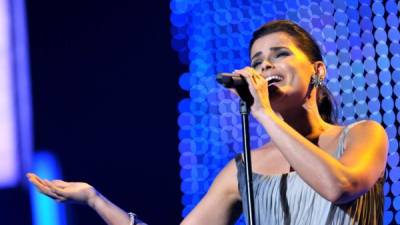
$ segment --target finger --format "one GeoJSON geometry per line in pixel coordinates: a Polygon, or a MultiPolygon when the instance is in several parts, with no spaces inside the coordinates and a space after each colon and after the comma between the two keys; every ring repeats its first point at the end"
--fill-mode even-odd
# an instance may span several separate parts
{"type": "Polygon", "coordinates": [[[244,69],[238,70],[233,71],[233,72],[235,75],[239,75],[243,77],[249,85],[249,86],[253,84],[252,75],[248,69],[247,71],[245,67],[244,69]]]}
{"type": "Polygon", "coordinates": [[[250,92],[253,96],[254,97],[257,93],[256,89],[257,90],[260,90],[258,89],[262,88],[268,89],[266,79],[258,72],[253,68],[251,67],[245,67],[244,69],[238,70],[233,71],[234,74],[240,75],[243,77],[244,77],[248,84],[250,92]]]}
{"type": "Polygon", "coordinates": [[[47,196],[54,199],[58,199],[60,197],[56,195],[56,194],[52,192],[48,185],[46,184],[44,180],[41,179],[36,175],[32,173],[28,173],[27,176],[30,182],[34,185],[35,185],[38,191],[47,196]]]}
{"type": "Polygon", "coordinates": [[[262,85],[267,84],[267,82],[265,78],[253,68],[251,67],[246,67],[245,69],[250,75],[251,73],[252,80],[251,78],[252,83],[255,87],[264,86],[262,85]]]}
{"type": "Polygon", "coordinates": [[[28,174],[27,175],[30,180],[34,180],[43,185],[45,185],[43,181],[43,179],[42,179],[38,176],[36,174],[30,173],[28,174]]]}
{"type": "Polygon", "coordinates": [[[238,75],[240,75],[246,78],[246,77],[250,77],[251,75],[251,74],[246,68],[244,69],[239,70],[235,70],[234,69],[233,74],[238,75]]]}
{"type": "Polygon", "coordinates": [[[250,88],[256,84],[257,80],[256,81],[257,77],[257,73],[253,73],[253,71],[252,71],[247,68],[246,68],[241,71],[242,76],[246,79],[246,80],[249,85],[250,88]]]}
{"type": "Polygon", "coordinates": [[[27,173],[26,175],[29,180],[36,180],[40,178],[35,174],[33,173],[27,173]]]}
{"type": "Polygon", "coordinates": [[[39,180],[33,177],[30,177],[29,180],[32,184],[39,188],[40,186],[40,188],[44,188],[46,185],[41,182],[39,182],[39,180]]]}
{"type": "Polygon", "coordinates": [[[61,199],[62,199],[66,200],[68,197],[68,193],[62,189],[56,189],[58,188],[51,190],[61,199]]]}
{"type": "Polygon", "coordinates": [[[255,83],[254,79],[252,77],[252,72],[258,72],[251,70],[250,69],[246,67],[246,68],[240,70],[236,70],[232,72],[237,75],[241,75],[245,79],[248,84],[250,92],[254,98],[255,94],[254,87],[255,83]]]}
{"type": "Polygon", "coordinates": [[[70,185],[69,183],[62,180],[54,180],[50,182],[56,186],[56,187],[61,188],[65,188],[70,185]]]}
{"type": "Polygon", "coordinates": [[[30,172],[26,173],[27,178],[29,178],[33,176],[35,176],[35,174],[30,172]]]}
{"type": "Polygon", "coordinates": [[[47,196],[53,199],[59,199],[59,196],[55,193],[52,191],[50,187],[41,185],[42,186],[36,186],[38,191],[47,196]]]}
{"type": "Polygon", "coordinates": [[[48,186],[52,193],[53,193],[59,198],[65,198],[66,192],[64,191],[60,188],[59,188],[51,182],[47,180],[45,180],[45,182],[48,186]]]}
{"type": "Polygon", "coordinates": [[[65,193],[62,189],[57,187],[51,182],[47,180],[44,180],[44,181],[51,192],[52,194],[52,196],[54,196],[58,199],[63,199],[65,200],[66,198],[65,193]]]}
{"type": "Polygon", "coordinates": [[[246,67],[245,70],[249,75],[250,73],[250,77],[252,78],[253,83],[256,83],[260,80],[264,80],[263,76],[260,76],[262,75],[257,72],[257,71],[250,67],[246,67]]]}

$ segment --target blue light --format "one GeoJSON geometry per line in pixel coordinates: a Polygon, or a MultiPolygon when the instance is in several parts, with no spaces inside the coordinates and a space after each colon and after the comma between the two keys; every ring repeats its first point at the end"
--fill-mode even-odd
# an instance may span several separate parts
{"type": "Polygon", "coordinates": [[[392,94],[392,87],[389,82],[386,82],[381,86],[380,91],[382,96],[387,97],[388,97],[388,99],[384,99],[382,103],[382,106],[384,110],[392,110],[393,108],[393,101],[390,97],[392,94]]]}
{"type": "MultiPolygon", "coordinates": [[[[400,182],[393,182],[392,186],[391,187],[391,193],[396,196],[400,194],[400,182]]],[[[387,181],[385,184],[385,187],[390,187],[390,185],[387,181]]],[[[385,195],[389,194],[387,193],[389,192],[384,192],[385,195]]]]}
{"type": "Polygon", "coordinates": [[[384,210],[388,210],[390,208],[391,204],[391,198],[387,197],[385,197],[384,202],[384,210]]]}
{"type": "MultiPolygon", "coordinates": [[[[397,224],[400,224],[400,212],[398,211],[397,212],[395,216],[395,220],[397,224]]],[[[399,208],[396,208],[396,210],[400,210],[399,209],[399,208]]]]}
{"type": "Polygon", "coordinates": [[[342,10],[337,10],[334,16],[335,20],[338,24],[343,26],[347,24],[348,20],[348,18],[345,12],[341,11],[342,10]]]}
{"type": "Polygon", "coordinates": [[[389,225],[393,219],[393,212],[391,211],[385,211],[384,214],[384,225],[389,225]]]}
{"type": "MultiPolygon", "coordinates": [[[[185,205],[183,216],[199,201],[214,177],[230,158],[241,151],[240,122],[237,99],[234,95],[215,84],[214,77],[217,72],[228,72],[245,66],[249,63],[247,46],[253,31],[263,23],[273,19],[287,18],[295,21],[311,33],[323,50],[328,73],[326,84],[333,94],[342,104],[339,108],[339,122],[350,123],[362,119],[372,119],[385,125],[389,138],[388,172],[390,175],[384,187],[385,195],[392,194],[385,203],[385,224],[391,224],[395,213],[398,221],[398,200],[392,200],[400,194],[400,186],[398,180],[400,176],[398,149],[399,132],[395,122],[400,120],[399,110],[400,106],[400,38],[398,12],[398,4],[393,0],[382,1],[358,0],[333,1],[327,0],[298,0],[294,1],[288,0],[273,1],[269,0],[255,1],[195,1],[173,0],[171,4],[172,13],[178,14],[172,17],[174,40],[181,58],[190,60],[189,71],[180,77],[180,86],[190,94],[190,98],[181,101],[178,107],[181,114],[178,121],[180,128],[179,134],[183,168],[201,165],[208,169],[184,170],[182,201],[185,205]],[[192,155],[182,155],[188,153],[192,155]]],[[[250,123],[253,149],[270,139],[262,127],[252,119],[250,123]]],[[[243,224],[242,220],[236,224],[243,224]]]]}
{"type": "MultiPolygon", "coordinates": [[[[30,187],[30,193],[33,225],[66,225],[65,206],[42,194],[37,191],[35,187],[32,184],[30,187]]],[[[33,168],[33,172],[39,176],[45,179],[61,179],[61,170],[55,157],[49,152],[37,152],[34,157],[33,168]]]]}
{"type": "Polygon", "coordinates": [[[350,43],[353,47],[351,49],[351,56],[354,61],[359,61],[363,58],[361,49],[357,46],[360,46],[361,44],[361,40],[357,35],[357,37],[352,35],[350,38],[350,43]]]}
{"type": "MultiPolygon", "coordinates": [[[[389,47],[391,53],[392,52],[394,54],[399,55],[400,53],[400,44],[398,43],[392,42],[394,43],[391,43],[389,47]]],[[[397,66],[399,66],[398,64],[397,66]]]]}
{"type": "Polygon", "coordinates": [[[394,152],[398,151],[398,143],[397,139],[395,139],[391,138],[390,140],[389,138],[389,154],[394,152]]]}
{"type": "Polygon", "coordinates": [[[396,29],[391,28],[388,33],[389,37],[390,40],[394,42],[395,42],[395,41],[400,39],[400,32],[396,29]]]}
{"type": "Polygon", "coordinates": [[[381,42],[377,44],[376,48],[376,52],[380,55],[387,55],[388,53],[388,47],[386,43],[383,43],[381,42]]]}
{"type": "Polygon", "coordinates": [[[368,104],[368,105],[370,112],[379,112],[380,107],[380,103],[377,98],[373,98],[375,99],[370,100],[368,104]]]}
{"type": "Polygon", "coordinates": [[[398,195],[395,199],[394,197],[393,204],[394,209],[399,210],[400,208],[400,198],[398,195]]]}
{"type": "Polygon", "coordinates": [[[360,6],[359,10],[360,14],[362,17],[371,18],[372,14],[371,10],[368,5],[364,5],[364,4],[360,6]]]}
{"type": "Polygon", "coordinates": [[[387,136],[392,139],[396,137],[397,133],[396,128],[394,124],[390,124],[392,125],[388,125],[385,130],[387,131],[385,132],[389,135],[387,136]]]}
{"type": "Polygon", "coordinates": [[[363,49],[363,53],[364,57],[368,58],[369,57],[373,58],[375,54],[375,51],[374,47],[370,44],[368,44],[364,46],[363,49]]]}
{"type": "Polygon", "coordinates": [[[395,167],[391,169],[389,175],[390,179],[394,182],[395,182],[399,181],[400,175],[400,169],[399,167],[395,167]]]}
{"type": "Polygon", "coordinates": [[[399,25],[399,21],[398,17],[394,14],[389,14],[387,18],[387,24],[392,27],[398,27],[399,25]]]}
{"type": "Polygon", "coordinates": [[[382,43],[386,43],[387,39],[387,34],[384,30],[383,28],[378,28],[375,32],[375,40],[378,42],[382,43]]]}
{"type": "Polygon", "coordinates": [[[400,66],[400,55],[394,55],[391,60],[391,63],[392,67],[397,68],[399,68],[400,66]]]}
{"type": "Polygon", "coordinates": [[[394,166],[398,165],[399,161],[399,154],[396,152],[391,153],[388,157],[388,165],[393,168],[394,166]]]}

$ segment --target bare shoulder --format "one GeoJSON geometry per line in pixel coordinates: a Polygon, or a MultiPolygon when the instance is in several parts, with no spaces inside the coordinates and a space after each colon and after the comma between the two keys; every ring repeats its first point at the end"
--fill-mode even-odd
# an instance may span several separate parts
{"type": "Polygon", "coordinates": [[[225,195],[229,195],[233,198],[239,198],[238,184],[237,179],[237,171],[235,159],[231,159],[227,164],[220,172],[215,179],[209,191],[213,192],[217,192],[225,195]]]}
{"type": "Polygon", "coordinates": [[[387,158],[388,144],[388,138],[384,128],[378,122],[371,120],[364,120],[348,125],[348,132],[345,138],[344,146],[345,150],[340,160],[344,165],[352,166],[366,172],[370,176],[374,178],[368,180],[372,183],[381,175],[385,168],[387,158]]]}
{"type": "Polygon", "coordinates": [[[381,124],[373,120],[362,120],[348,125],[349,128],[348,133],[345,140],[345,146],[350,146],[355,144],[359,142],[367,143],[371,143],[384,146],[387,145],[388,139],[387,135],[385,130],[381,124]]]}
{"type": "Polygon", "coordinates": [[[373,120],[369,119],[367,119],[363,120],[357,121],[353,123],[348,125],[348,126],[353,127],[359,126],[368,127],[373,127],[378,128],[378,127],[383,129],[383,126],[379,123],[373,120]]]}

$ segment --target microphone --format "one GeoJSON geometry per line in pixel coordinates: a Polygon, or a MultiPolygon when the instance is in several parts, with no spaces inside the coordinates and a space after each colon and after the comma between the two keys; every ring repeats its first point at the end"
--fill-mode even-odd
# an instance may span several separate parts
{"type": "Polygon", "coordinates": [[[243,76],[230,73],[218,73],[216,79],[217,82],[227,88],[235,88],[240,98],[247,103],[249,107],[254,103],[254,99],[249,90],[247,82],[243,76]]]}
{"type": "Polygon", "coordinates": [[[217,76],[216,81],[222,85],[227,88],[235,88],[239,86],[243,86],[243,85],[247,86],[247,82],[243,76],[230,73],[218,73],[217,76]]]}

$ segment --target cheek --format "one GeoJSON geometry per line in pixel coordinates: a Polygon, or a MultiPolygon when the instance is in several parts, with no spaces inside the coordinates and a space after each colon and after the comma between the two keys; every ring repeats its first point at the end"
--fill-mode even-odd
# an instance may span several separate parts
{"type": "Polygon", "coordinates": [[[292,89],[299,91],[306,88],[307,90],[311,75],[308,68],[305,67],[301,65],[290,65],[290,64],[285,67],[285,69],[287,76],[287,85],[292,87],[292,89]]]}

